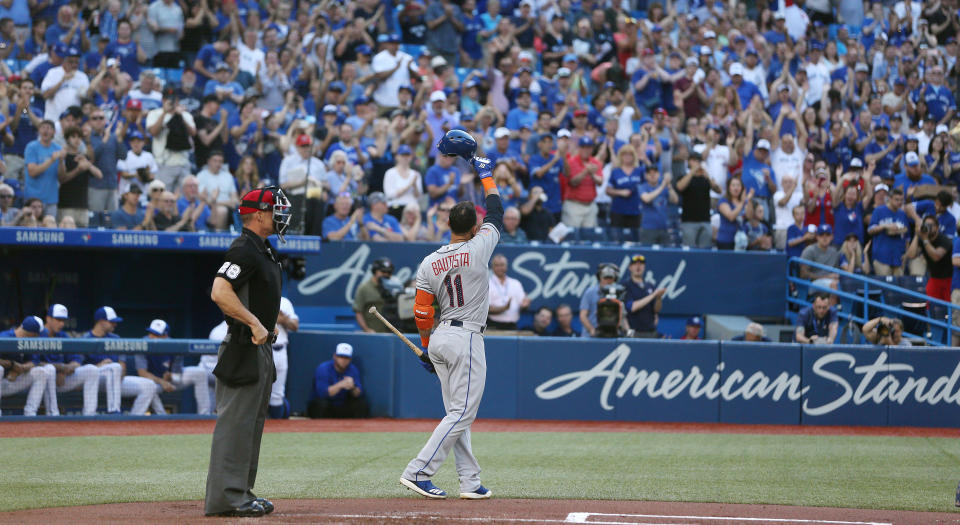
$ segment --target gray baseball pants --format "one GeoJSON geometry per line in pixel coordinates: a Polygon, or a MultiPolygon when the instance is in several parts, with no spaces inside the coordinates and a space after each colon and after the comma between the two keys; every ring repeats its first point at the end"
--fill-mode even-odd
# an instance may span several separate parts
{"type": "Polygon", "coordinates": [[[422,481],[433,477],[453,448],[461,492],[475,492],[480,486],[480,467],[472,451],[470,428],[477,415],[485,384],[486,366],[483,335],[460,327],[440,326],[431,337],[429,355],[440,381],[443,401],[446,414],[416,458],[409,463],[403,474],[404,478],[415,481],[422,481]]]}

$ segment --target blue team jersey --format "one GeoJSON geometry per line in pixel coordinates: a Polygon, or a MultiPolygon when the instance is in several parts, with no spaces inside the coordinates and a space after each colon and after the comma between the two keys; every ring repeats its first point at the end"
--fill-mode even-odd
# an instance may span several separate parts
{"type": "MultiPolygon", "coordinates": [[[[646,84],[643,89],[635,92],[635,99],[639,107],[643,106],[649,109],[652,109],[660,105],[660,98],[662,90],[660,81],[656,79],[650,79],[646,84]]],[[[648,74],[644,69],[638,68],[632,76],[631,82],[634,86],[648,74]]]]}
{"type": "MultiPolygon", "coordinates": [[[[322,227],[324,238],[328,237],[329,233],[334,232],[339,230],[349,223],[351,219],[349,215],[345,219],[340,219],[333,215],[329,215],[323,220],[322,227]]],[[[358,225],[355,222],[346,234],[341,240],[357,240],[358,225]]]]}
{"type": "Polygon", "coordinates": [[[119,67],[121,71],[128,74],[135,80],[139,78],[141,67],[137,57],[137,44],[133,41],[123,44],[117,42],[113,42],[107,45],[104,51],[104,56],[118,59],[119,63],[119,67]]]}
{"type": "Polygon", "coordinates": [[[642,167],[637,167],[628,173],[621,168],[615,168],[610,175],[609,186],[615,189],[620,190],[627,189],[632,193],[627,197],[617,196],[612,198],[610,212],[622,215],[635,216],[640,214],[641,203],[639,187],[644,181],[643,175],[644,171],[642,167]]]}
{"type": "Polygon", "coordinates": [[[929,184],[934,185],[936,184],[936,180],[931,176],[927,174],[922,174],[919,180],[914,181],[909,178],[906,173],[901,173],[896,176],[893,184],[893,188],[900,188],[904,193],[905,198],[909,200],[912,197],[907,197],[908,191],[916,186],[929,184]]]}
{"type": "Polygon", "coordinates": [[[552,157],[544,157],[538,154],[530,156],[528,166],[528,170],[530,174],[530,181],[531,187],[541,187],[548,199],[543,205],[544,208],[552,213],[559,213],[562,207],[561,194],[561,188],[559,178],[562,171],[563,162],[562,159],[557,162],[540,177],[534,176],[534,171],[549,163],[552,157]]]}
{"type": "MultiPolygon", "coordinates": [[[[960,267],[954,265],[953,269],[952,284],[952,290],[960,289],[960,267]]],[[[952,257],[960,257],[960,237],[954,238],[953,244],[952,257]]]]}
{"type": "Polygon", "coordinates": [[[342,390],[332,397],[328,395],[328,388],[332,385],[342,380],[347,376],[353,378],[355,387],[362,390],[362,386],[359,371],[353,363],[350,363],[342,373],[337,371],[333,360],[329,360],[318,365],[314,374],[314,399],[329,399],[332,405],[339,406],[345,402],[350,392],[342,390]]]}
{"type": "MultiPolygon", "coordinates": [[[[641,228],[647,230],[662,230],[667,228],[667,221],[666,210],[668,202],[668,189],[664,188],[653,200],[648,203],[641,200],[641,228]]],[[[640,195],[652,192],[656,190],[657,186],[644,182],[639,186],[637,190],[640,195]]]]}
{"type": "Polygon", "coordinates": [[[765,180],[765,175],[768,175],[776,182],[773,170],[770,164],[761,162],[755,159],[755,151],[749,154],[743,161],[741,178],[744,186],[744,192],[754,188],[755,196],[766,198],[771,196],[771,194],[765,180]]]}
{"type": "Polygon", "coordinates": [[[431,196],[429,200],[429,205],[432,206],[442,201],[448,196],[457,199],[457,195],[460,182],[460,171],[454,165],[448,168],[444,168],[436,164],[426,170],[424,178],[424,186],[434,186],[443,187],[452,177],[453,183],[445,194],[436,199],[431,196]]]}
{"type": "MultiPolygon", "coordinates": [[[[717,235],[717,242],[721,242],[728,243],[733,242],[737,231],[739,230],[746,207],[745,205],[738,216],[736,221],[730,221],[720,212],[720,223],[717,235]]],[[[720,205],[726,203],[731,209],[735,209],[736,206],[731,202],[725,198],[721,198],[718,202],[718,210],[720,205]]]]}
{"type": "MultiPolygon", "coordinates": [[[[31,356],[31,361],[38,363],[65,363],[65,357],[73,357],[62,354],[44,353],[46,354],[35,354],[31,356]]],[[[70,337],[64,332],[51,332],[44,328],[41,332],[40,337],[66,338],[70,337]]],[[[68,362],[75,360],[79,362],[82,361],[82,357],[81,359],[72,359],[68,362]]]]}
{"type": "Polygon", "coordinates": [[[956,108],[956,103],[953,95],[947,86],[935,86],[928,83],[922,90],[923,97],[927,105],[928,112],[933,115],[935,120],[939,121],[943,119],[949,110],[956,108]]]}
{"type": "Polygon", "coordinates": [[[845,204],[841,202],[834,210],[834,235],[833,244],[837,246],[842,245],[845,240],[847,235],[852,232],[856,234],[862,246],[864,243],[864,211],[861,202],[857,201],[852,209],[847,208],[845,204]]]}
{"type": "Polygon", "coordinates": [[[788,227],[786,240],[788,241],[785,249],[787,257],[800,257],[806,245],[802,243],[792,247],[788,243],[793,240],[804,236],[805,232],[803,227],[794,224],[788,227]]]}
{"type": "MultiPolygon", "coordinates": [[[[114,362],[120,362],[120,356],[117,354],[87,354],[82,364],[93,364],[95,365],[108,358],[114,362]]],[[[90,330],[81,337],[88,338],[98,338],[90,330]]],[[[102,338],[120,338],[116,333],[108,333],[102,338]]]]}
{"type": "Polygon", "coordinates": [[[844,137],[837,141],[832,140],[832,136],[828,135],[823,154],[823,158],[831,168],[842,166],[844,171],[848,170],[852,156],[852,151],[849,137],[844,137]]]}
{"type": "Polygon", "coordinates": [[[957,230],[957,219],[949,212],[945,212],[941,214],[937,215],[935,206],[933,200],[922,200],[914,203],[916,213],[921,219],[928,215],[932,215],[936,216],[939,224],[939,230],[940,234],[952,239],[956,236],[957,230]]]}
{"type": "MultiPolygon", "coordinates": [[[[379,221],[374,218],[371,213],[364,214],[364,223],[372,223],[396,233],[402,233],[399,223],[396,218],[389,214],[385,214],[382,220],[379,221]]],[[[376,238],[381,237],[381,234],[376,232],[371,231],[371,240],[375,240],[376,238]]]]}
{"type": "MultiPolygon", "coordinates": [[[[900,147],[896,146],[885,155],[876,161],[876,167],[874,173],[884,179],[893,178],[898,168],[895,164],[896,157],[900,154],[900,147]]],[[[878,153],[886,149],[887,145],[881,145],[876,142],[872,142],[865,147],[864,154],[865,157],[878,153]]]]}
{"type": "MultiPolygon", "coordinates": [[[[906,247],[906,234],[892,235],[885,232],[880,232],[873,237],[872,255],[874,260],[893,267],[900,267],[906,247]]],[[[892,223],[897,224],[902,227],[907,227],[908,219],[904,211],[900,209],[895,212],[890,210],[887,206],[883,205],[876,208],[872,214],[870,226],[881,225],[892,223]]]]}

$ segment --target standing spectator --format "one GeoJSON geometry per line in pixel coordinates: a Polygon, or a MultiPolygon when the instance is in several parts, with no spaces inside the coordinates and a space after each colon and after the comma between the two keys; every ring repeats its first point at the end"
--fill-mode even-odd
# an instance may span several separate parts
{"type": "MultiPolygon", "coordinates": [[[[955,309],[952,318],[955,327],[960,327],[960,315],[956,314],[960,306],[960,235],[954,238],[953,245],[951,252],[951,259],[953,270],[951,285],[951,303],[955,309]]],[[[955,347],[960,346],[960,331],[955,330],[952,337],[951,345],[955,347]]]]}
{"type": "MultiPolygon", "coordinates": [[[[746,189],[753,189],[756,198],[761,200],[765,205],[769,205],[773,194],[777,192],[778,186],[773,177],[773,171],[770,163],[770,142],[764,138],[757,141],[755,149],[744,156],[742,167],[742,181],[746,189]]],[[[745,151],[750,141],[744,140],[744,149],[745,151]]],[[[770,218],[765,216],[764,221],[770,218]]]]}
{"type": "Polygon", "coordinates": [[[220,107],[226,109],[229,117],[236,118],[239,114],[239,109],[238,105],[243,103],[244,99],[244,88],[236,81],[232,80],[230,66],[226,63],[220,63],[215,68],[215,72],[214,79],[207,82],[204,88],[204,96],[215,95],[220,102],[220,107]]]}
{"type": "MultiPolygon", "coordinates": [[[[564,167],[564,162],[569,144],[569,138],[564,138],[560,140],[557,148],[553,151],[554,138],[548,133],[543,133],[537,141],[538,151],[529,157],[528,168],[530,179],[530,187],[541,187],[547,199],[543,206],[559,219],[562,204],[560,178],[564,167]]],[[[569,137],[569,131],[562,130],[565,134],[569,137]]],[[[505,135],[509,138],[509,130],[505,135]]]]}
{"type": "Polygon", "coordinates": [[[210,153],[207,163],[197,176],[201,198],[211,207],[212,213],[211,221],[215,228],[222,231],[226,229],[232,223],[233,211],[240,202],[234,178],[225,164],[223,152],[215,151],[210,153]]]}
{"type": "Polygon", "coordinates": [[[695,150],[690,153],[689,160],[689,167],[685,175],[677,181],[677,190],[682,198],[681,227],[684,245],[695,248],[708,249],[712,246],[712,230],[710,222],[710,213],[711,205],[710,194],[711,190],[718,193],[722,190],[713,179],[709,177],[702,162],[701,153],[695,150]]]}
{"type": "MultiPolygon", "coordinates": [[[[727,187],[729,170],[740,161],[735,149],[730,147],[734,137],[732,133],[728,135],[727,144],[720,144],[721,127],[711,124],[707,126],[705,149],[702,153],[706,170],[710,178],[720,187],[727,187]]],[[[711,198],[720,198],[720,193],[711,193],[711,198]]]]}
{"type": "Polygon", "coordinates": [[[137,187],[142,192],[151,181],[155,179],[159,169],[153,154],[144,150],[144,137],[139,131],[133,130],[126,136],[131,146],[124,158],[119,161],[116,168],[119,176],[118,188],[121,195],[127,192],[128,188],[137,187]]]}
{"type": "MultiPolygon", "coordinates": [[[[786,249],[792,226],[794,225],[794,210],[799,206],[802,210],[803,192],[798,186],[797,178],[793,176],[786,176],[781,181],[781,186],[773,196],[775,221],[774,226],[774,247],[778,250],[786,249]]],[[[804,215],[801,215],[800,222],[797,227],[802,229],[804,215]]],[[[799,256],[800,252],[795,255],[799,256]]]]}
{"type": "Polygon", "coordinates": [[[624,300],[627,321],[630,327],[634,332],[634,337],[643,338],[656,338],[660,336],[657,332],[658,315],[662,307],[663,295],[667,292],[665,288],[656,289],[652,284],[645,281],[645,257],[641,255],[634,255],[628,268],[630,273],[629,278],[622,281],[626,289],[624,300]]]}
{"type": "Polygon", "coordinates": [[[86,228],[88,224],[88,195],[90,178],[103,179],[103,173],[84,155],[80,153],[79,147],[83,140],[83,132],[75,127],[65,131],[65,137],[67,141],[66,153],[62,159],[58,174],[60,182],[58,201],[59,205],[57,219],[61,220],[66,216],[72,217],[78,228],[86,228]]]}
{"type": "Polygon", "coordinates": [[[436,163],[428,169],[425,175],[424,180],[429,197],[429,203],[431,206],[436,205],[449,196],[456,200],[458,197],[459,188],[461,183],[461,174],[459,169],[455,167],[456,157],[442,155],[438,155],[436,159],[436,163]]]}
{"type": "Polygon", "coordinates": [[[314,393],[308,407],[308,415],[312,418],[360,418],[367,417],[369,409],[363,394],[359,371],[352,362],[353,348],[349,343],[339,343],[336,347],[332,360],[324,362],[318,365],[314,373],[314,393]]]}
{"type": "Polygon", "coordinates": [[[639,188],[644,180],[644,172],[640,167],[636,152],[632,145],[627,144],[621,147],[617,154],[620,165],[612,170],[606,190],[607,195],[612,196],[610,211],[610,225],[619,228],[639,228],[641,201],[639,188]]]}
{"type": "Polygon", "coordinates": [[[86,94],[90,84],[88,76],[78,69],[80,51],[73,47],[68,47],[62,65],[50,69],[43,78],[41,88],[44,99],[46,100],[44,118],[48,120],[54,120],[71,106],[81,106],[81,96],[86,94]]]}
{"type": "MultiPolygon", "coordinates": [[[[872,254],[874,271],[877,276],[903,275],[903,258],[906,248],[906,239],[908,219],[902,208],[903,200],[903,190],[893,189],[889,193],[886,204],[879,206],[873,211],[868,232],[873,238],[873,247],[872,254]]],[[[878,185],[877,192],[881,187],[886,185],[878,185]]]]}
{"type": "Polygon", "coordinates": [[[501,237],[500,242],[507,244],[523,244],[527,243],[527,237],[524,231],[519,226],[521,218],[520,210],[516,206],[511,206],[504,211],[504,229],[501,233],[501,237]]]}
{"type": "Polygon", "coordinates": [[[487,324],[489,328],[501,330],[516,330],[521,311],[529,306],[530,300],[525,293],[521,284],[518,280],[507,276],[508,262],[507,258],[502,254],[498,254],[493,257],[491,264],[492,268],[492,274],[489,279],[489,312],[487,324]]]}
{"type": "Polygon", "coordinates": [[[755,199],[750,201],[747,207],[746,214],[747,219],[743,227],[743,231],[747,236],[747,250],[771,250],[773,246],[772,236],[766,223],[766,214],[763,203],[755,199]]]}
{"type": "Polygon", "coordinates": [[[726,195],[718,201],[718,211],[720,215],[720,224],[717,234],[717,248],[724,250],[733,250],[735,242],[735,235],[742,227],[746,204],[753,196],[753,189],[748,190],[745,196],[743,184],[739,178],[731,177],[726,181],[726,195]]]}
{"type": "Polygon", "coordinates": [[[646,169],[645,180],[637,189],[642,203],[642,213],[640,237],[640,243],[645,244],[669,245],[671,241],[667,229],[667,210],[668,203],[675,204],[680,200],[670,183],[672,179],[671,173],[667,172],[660,176],[659,169],[656,165],[648,165],[646,169]]]}
{"type": "Polygon", "coordinates": [[[207,164],[208,157],[212,151],[222,150],[228,140],[228,113],[225,109],[221,108],[219,98],[215,95],[211,94],[203,97],[201,109],[194,117],[197,133],[194,143],[194,161],[196,166],[203,166],[207,164]]]}
{"type": "Polygon", "coordinates": [[[59,193],[59,185],[58,172],[61,160],[65,154],[62,148],[53,142],[55,131],[55,124],[49,120],[44,120],[39,127],[38,138],[27,145],[25,149],[24,158],[26,165],[27,174],[24,192],[24,199],[37,198],[43,203],[44,215],[51,215],[56,216],[59,193]]]}
{"type": "Polygon", "coordinates": [[[902,140],[891,140],[889,135],[890,129],[886,119],[873,124],[873,130],[868,139],[872,139],[866,146],[864,150],[864,160],[867,164],[875,163],[876,167],[874,173],[886,181],[894,179],[896,164],[902,152],[902,140]]]}
{"type": "Polygon", "coordinates": [[[20,81],[18,92],[7,108],[7,113],[10,117],[9,131],[14,135],[14,145],[5,147],[4,160],[7,166],[6,176],[20,180],[27,179],[23,175],[25,168],[25,162],[24,158],[26,145],[37,138],[44,113],[43,97],[35,95],[36,85],[32,79],[27,77],[20,81]]]}
{"type": "Polygon", "coordinates": [[[115,133],[106,124],[106,116],[103,110],[96,107],[90,114],[91,135],[90,142],[92,146],[95,165],[102,173],[102,177],[89,180],[88,201],[88,209],[94,213],[111,212],[117,208],[118,202],[118,164],[121,158],[125,157],[125,148],[115,133]]]}
{"type": "Polygon", "coordinates": [[[312,154],[313,140],[309,134],[301,134],[295,138],[295,151],[284,155],[278,171],[278,182],[290,199],[293,207],[293,217],[290,222],[296,227],[300,222],[305,205],[308,191],[312,189],[322,187],[327,171],[323,162],[312,154]]]}
{"type": "Polygon", "coordinates": [[[838,326],[838,315],[836,307],[830,305],[830,299],[826,293],[818,293],[814,296],[813,304],[802,309],[798,314],[796,324],[795,341],[800,343],[815,344],[832,344],[836,338],[838,326]]]}
{"type": "Polygon", "coordinates": [[[870,262],[864,249],[855,233],[851,232],[846,235],[846,237],[840,248],[840,258],[838,262],[839,268],[845,272],[866,275],[870,275],[870,262]]]}
{"type": "MultiPolygon", "coordinates": [[[[833,228],[828,224],[822,224],[817,227],[816,236],[816,243],[806,247],[801,254],[801,258],[831,268],[836,268],[839,262],[840,254],[837,247],[833,245],[833,228]]],[[[800,264],[800,277],[809,280],[815,285],[826,288],[836,289],[838,277],[834,272],[800,264]]],[[[815,293],[815,289],[811,288],[811,293],[815,293]]]]}
{"type": "MultiPolygon", "coordinates": [[[[189,155],[192,148],[191,138],[196,135],[196,126],[192,115],[178,103],[176,92],[172,90],[164,90],[162,107],[149,111],[146,116],[145,124],[152,139],[153,153],[159,168],[157,175],[170,191],[177,192],[184,177],[190,175],[190,164],[189,155]]],[[[172,0],[162,0],[152,5],[163,4],[172,0]]]]}
{"type": "Polygon", "coordinates": [[[572,309],[568,304],[563,303],[556,307],[556,316],[557,326],[551,335],[554,337],[579,337],[579,335],[574,329],[572,325],[573,316],[572,309]]]}
{"type": "Polygon", "coordinates": [[[448,64],[457,64],[461,40],[461,34],[465,29],[462,21],[463,15],[460,7],[451,0],[431,0],[426,12],[427,38],[427,47],[434,56],[442,56],[448,64]]]}
{"type": "Polygon", "coordinates": [[[856,183],[850,182],[842,191],[843,198],[836,207],[834,212],[835,232],[834,244],[839,244],[845,241],[848,234],[855,234],[861,244],[865,242],[864,235],[865,205],[869,204],[872,197],[872,191],[865,191],[862,199],[856,183]]]}
{"type": "Polygon", "coordinates": [[[915,199],[913,196],[917,186],[926,185],[936,185],[937,181],[930,175],[923,172],[920,163],[920,159],[917,153],[913,151],[909,151],[904,156],[904,165],[905,171],[896,176],[892,187],[903,191],[906,201],[911,202],[915,199]]]}
{"type": "Polygon", "coordinates": [[[565,172],[560,178],[563,198],[562,213],[562,222],[569,227],[596,227],[598,209],[595,201],[597,194],[597,187],[603,184],[602,169],[602,164],[593,156],[594,142],[589,136],[582,136],[578,142],[578,154],[567,156],[565,172]]]}
{"type": "Polygon", "coordinates": [[[399,218],[405,206],[417,203],[423,191],[420,173],[410,167],[412,156],[412,151],[408,145],[402,143],[396,150],[396,165],[385,172],[384,177],[384,193],[388,200],[389,211],[395,218],[399,218]]]}
{"type": "Polygon", "coordinates": [[[154,67],[171,68],[182,68],[180,50],[180,43],[183,36],[185,20],[180,5],[173,0],[159,0],[150,4],[147,13],[146,24],[153,33],[155,44],[156,54],[153,58],[154,67]]]}
{"type": "Polygon", "coordinates": [[[377,84],[372,96],[384,115],[400,106],[398,94],[401,87],[409,85],[411,72],[416,73],[416,63],[412,56],[399,50],[399,37],[395,34],[382,34],[377,38],[381,45],[381,51],[374,56],[371,63],[377,84]]]}
{"type": "Polygon", "coordinates": [[[951,256],[952,250],[952,241],[946,236],[940,234],[938,218],[933,215],[927,215],[921,221],[917,221],[913,238],[906,252],[906,258],[910,259],[917,256],[918,251],[926,261],[926,267],[929,272],[929,276],[926,286],[926,294],[930,297],[949,302],[953,267],[951,256]]]}

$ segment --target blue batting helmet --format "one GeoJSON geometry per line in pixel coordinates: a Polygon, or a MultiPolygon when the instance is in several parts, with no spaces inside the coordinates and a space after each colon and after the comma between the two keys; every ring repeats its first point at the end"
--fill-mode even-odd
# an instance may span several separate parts
{"type": "Polygon", "coordinates": [[[446,133],[438,143],[438,151],[444,155],[456,155],[468,160],[473,158],[477,148],[477,142],[470,134],[462,130],[451,130],[446,133]]]}

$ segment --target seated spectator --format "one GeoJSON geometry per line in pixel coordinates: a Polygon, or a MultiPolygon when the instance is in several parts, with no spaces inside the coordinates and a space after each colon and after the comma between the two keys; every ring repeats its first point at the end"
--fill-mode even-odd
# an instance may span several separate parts
{"type": "MultiPolygon", "coordinates": [[[[833,236],[833,230],[829,224],[822,224],[817,228],[816,243],[806,247],[801,255],[802,259],[833,268],[837,266],[840,258],[840,254],[835,245],[832,244],[833,236]]],[[[812,281],[814,285],[836,289],[838,276],[833,272],[806,265],[800,265],[800,277],[812,281]]],[[[816,288],[811,288],[813,294],[816,288]]]]}
{"type": "Polygon", "coordinates": [[[314,372],[313,397],[308,405],[307,413],[310,418],[364,418],[369,416],[369,408],[363,392],[359,369],[352,363],[353,347],[347,343],[341,343],[337,346],[332,359],[319,364],[314,372]]]}
{"type": "Polygon", "coordinates": [[[534,315],[532,331],[538,336],[551,336],[554,334],[547,331],[552,321],[553,313],[549,307],[541,306],[534,315]]]}
{"type": "Polygon", "coordinates": [[[187,215],[194,214],[196,217],[193,222],[192,231],[206,231],[208,227],[211,213],[210,209],[204,201],[199,197],[199,182],[195,176],[190,175],[182,180],[181,187],[181,195],[177,202],[177,210],[180,215],[187,215]]]}
{"type": "Polygon", "coordinates": [[[409,203],[403,209],[400,224],[401,230],[406,241],[426,241],[430,238],[426,227],[423,223],[421,210],[419,204],[415,203],[409,203]]]}
{"type": "Polygon", "coordinates": [[[766,336],[764,327],[758,323],[752,322],[747,325],[743,334],[735,336],[730,341],[759,342],[771,342],[771,340],[766,336]]]}
{"type": "Polygon", "coordinates": [[[26,199],[23,209],[22,208],[11,226],[20,227],[38,227],[43,217],[43,212],[44,206],[41,200],[37,198],[26,199]]]}
{"type": "Polygon", "coordinates": [[[181,216],[177,211],[176,196],[172,193],[164,190],[159,197],[159,205],[156,213],[153,218],[153,224],[156,230],[161,231],[175,232],[180,231],[193,231],[193,225],[202,209],[195,206],[188,206],[188,213],[181,216]]]}
{"type": "Polygon", "coordinates": [[[906,252],[906,258],[910,259],[920,254],[925,260],[929,276],[926,286],[926,294],[930,297],[948,302],[950,301],[953,266],[952,255],[953,243],[947,236],[940,234],[938,218],[934,215],[927,215],[921,221],[917,222],[913,238],[906,252]]]}
{"type": "Polygon", "coordinates": [[[201,198],[212,208],[211,221],[217,230],[225,231],[232,222],[233,213],[240,201],[236,187],[236,181],[225,164],[223,152],[214,151],[209,154],[207,163],[197,176],[199,190],[201,198]]]}
{"type": "Polygon", "coordinates": [[[41,221],[39,226],[43,228],[57,228],[58,226],[56,219],[53,215],[45,215],[41,221]]]}
{"type": "Polygon", "coordinates": [[[840,248],[840,257],[838,263],[838,267],[842,270],[851,273],[866,275],[870,275],[870,262],[867,254],[867,250],[862,247],[855,232],[849,232],[840,248]]]}
{"type": "Polygon", "coordinates": [[[679,339],[686,340],[697,340],[701,339],[700,334],[702,326],[702,318],[699,316],[693,316],[688,319],[685,326],[684,335],[679,339]]]}
{"type": "Polygon", "coordinates": [[[886,346],[911,346],[909,342],[903,339],[904,324],[902,320],[898,318],[890,318],[882,316],[872,319],[862,326],[862,332],[866,340],[872,344],[886,346]]]}
{"type": "Polygon", "coordinates": [[[388,214],[387,203],[385,195],[381,192],[374,192],[368,197],[369,211],[363,216],[363,227],[367,230],[370,240],[375,241],[403,241],[403,234],[398,221],[392,216],[388,214]]]}
{"type": "Polygon", "coordinates": [[[65,216],[60,222],[58,227],[61,229],[76,229],[77,225],[72,216],[65,216]]]}
{"type": "Polygon", "coordinates": [[[332,241],[347,240],[361,240],[365,235],[363,220],[364,211],[362,207],[358,207],[351,213],[350,211],[353,205],[353,200],[349,193],[342,193],[335,199],[333,208],[334,213],[324,218],[322,229],[324,238],[332,241]]]}
{"type": "Polygon", "coordinates": [[[524,231],[519,227],[521,216],[519,209],[512,206],[505,209],[503,221],[504,223],[504,229],[501,233],[500,242],[508,244],[523,244],[527,242],[527,237],[524,231]]]}
{"type": "Polygon", "coordinates": [[[746,214],[747,221],[743,224],[743,230],[747,235],[747,250],[771,250],[773,246],[773,240],[768,227],[764,222],[766,215],[763,204],[754,199],[748,206],[746,214]]]}
{"type": "Polygon", "coordinates": [[[20,210],[12,206],[15,195],[13,188],[9,185],[0,183],[0,226],[11,226],[19,214],[20,210]]]}
{"type": "Polygon", "coordinates": [[[491,262],[492,274],[489,279],[489,313],[487,323],[488,328],[503,330],[516,330],[521,311],[529,306],[530,300],[525,293],[521,284],[518,280],[507,276],[508,262],[507,258],[501,254],[495,254],[491,262]]]}
{"type": "Polygon", "coordinates": [[[573,316],[572,309],[569,304],[560,304],[556,309],[556,314],[557,326],[551,335],[555,337],[579,337],[580,334],[575,331],[572,325],[573,316]]]}
{"type": "Polygon", "coordinates": [[[830,305],[830,298],[826,293],[818,292],[813,299],[813,304],[800,310],[796,321],[795,342],[811,344],[832,344],[836,338],[838,327],[838,315],[836,307],[830,305]]]}
{"type": "Polygon", "coordinates": [[[146,217],[144,211],[138,206],[142,191],[138,185],[130,185],[126,192],[121,195],[121,206],[110,214],[110,221],[112,228],[120,230],[141,230],[148,229],[150,224],[150,218],[146,217]]]}
{"type": "Polygon", "coordinates": [[[645,259],[644,255],[633,255],[629,267],[629,278],[622,281],[626,289],[624,304],[627,322],[634,332],[633,336],[640,338],[656,338],[660,336],[657,332],[658,315],[662,307],[663,295],[667,292],[665,288],[656,288],[644,279],[646,272],[645,259]]]}

